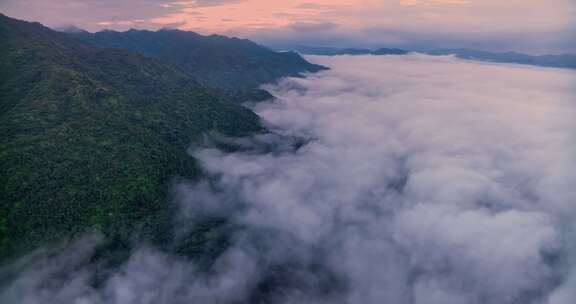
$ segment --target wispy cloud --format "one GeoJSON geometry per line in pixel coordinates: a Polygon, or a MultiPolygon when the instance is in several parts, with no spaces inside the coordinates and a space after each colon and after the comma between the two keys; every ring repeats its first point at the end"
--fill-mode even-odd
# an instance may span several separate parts
{"type": "Polygon", "coordinates": [[[323,31],[336,29],[339,25],[331,22],[297,22],[292,24],[288,27],[297,31],[323,31]]]}
{"type": "Polygon", "coordinates": [[[453,5],[461,5],[468,4],[470,3],[466,0],[401,0],[399,4],[407,6],[420,5],[435,5],[440,4],[440,5],[444,4],[453,5]]]}

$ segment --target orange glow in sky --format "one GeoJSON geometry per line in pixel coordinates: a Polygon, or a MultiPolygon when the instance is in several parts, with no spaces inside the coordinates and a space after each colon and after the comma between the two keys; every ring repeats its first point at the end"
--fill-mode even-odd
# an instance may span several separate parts
{"type": "Polygon", "coordinates": [[[247,32],[256,30],[296,26],[317,25],[323,27],[360,28],[370,26],[384,26],[409,30],[419,30],[424,29],[449,32],[469,30],[478,31],[537,31],[552,30],[564,27],[573,22],[575,14],[571,0],[408,0],[286,0],[282,1],[268,0],[219,0],[213,1],[183,0],[158,4],[159,8],[169,9],[173,12],[147,19],[102,21],[101,25],[151,23],[160,26],[171,26],[183,29],[214,33],[236,30],[247,32]]]}
{"type": "MultiPolygon", "coordinates": [[[[297,22],[310,23],[328,22],[330,19],[329,12],[352,10],[362,1],[354,0],[322,0],[311,3],[304,1],[281,1],[259,0],[248,0],[224,5],[204,6],[197,6],[194,1],[179,1],[169,5],[182,6],[179,12],[152,19],[152,23],[165,24],[180,24],[179,28],[201,30],[209,32],[220,32],[238,28],[255,29],[288,26],[297,22]]],[[[340,22],[347,21],[339,18],[340,22]]]]}

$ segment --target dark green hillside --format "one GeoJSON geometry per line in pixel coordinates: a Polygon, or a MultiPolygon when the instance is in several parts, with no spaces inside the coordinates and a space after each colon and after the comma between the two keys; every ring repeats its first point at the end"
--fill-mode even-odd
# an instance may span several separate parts
{"type": "Polygon", "coordinates": [[[0,259],[79,232],[94,228],[111,235],[160,231],[166,223],[160,220],[169,210],[166,198],[170,180],[175,176],[198,177],[199,170],[195,161],[186,154],[186,147],[204,134],[215,132],[236,136],[262,130],[257,116],[249,110],[231,103],[217,92],[203,87],[181,72],[161,62],[126,51],[95,48],[38,24],[18,21],[0,14],[0,259]]]}
{"type": "Polygon", "coordinates": [[[259,45],[249,40],[225,37],[217,35],[203,36],[193,32],[174,30],[161,30],[156,32],[141,30],[131,30],[126,32],[104,31],[96,33],[78,32],[69,35],[94,45],[102,47],[126,49],[169,62],[181,69],[187,74],[207,83],[212,86],[229,89],[243,89],[254,88],[264,83],[272,82],[280,77],[289,76],[296,76],[304,72],[315,72],[326,68],[308,62],[299,55],[292,52],[275,52],[259,45]]]}

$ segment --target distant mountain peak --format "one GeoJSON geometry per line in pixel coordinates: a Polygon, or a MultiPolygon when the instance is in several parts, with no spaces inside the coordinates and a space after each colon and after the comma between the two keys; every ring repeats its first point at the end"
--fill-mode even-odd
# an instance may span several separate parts
{"type": "Polygon", "coordinates": [[[66,33],[88,33],[88,31],[74,25],[65,25],[67,26],[56,27],[52,28],[56,31],[66,33]]]}

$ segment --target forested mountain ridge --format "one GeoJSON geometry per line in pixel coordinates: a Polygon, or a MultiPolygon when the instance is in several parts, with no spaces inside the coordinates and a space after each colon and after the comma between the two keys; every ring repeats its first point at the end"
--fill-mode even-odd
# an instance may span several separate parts
{"type": "Polygon", "coordinates": [[[67,35],[99,47],[125,49],[162,60],[172,64],[180,69],[185,73],[211,86],[234,90],[243,90],[256,88],[263,83],[272,82],[280,77],[291,76],[297,76],[304,72],[315,72],[325,69],[321,66],[309,63],[296,53],[292,52],[275,52],[271,50],[246,39],[231,38],[218,35],[204,36],[193,32],[166,29],[158,31],[132,30],[121,32],[107,30],[95,33],[76,31],[67,35]]]}
{"type": "Polygon", "coordinates": [[[325,47],[303,46],[296,46],[291,48],[300,53],[310,55],[330,56],[345,55],[405,55],[410,52],[402,49],[394,48],[380,48],[376,49],[356,48],[347,48],[325,47]]]}
{"type": "Polygon", "coordinates": [[[185,73],[164,62],[128,51],[98,48],[47,28],[38,23],[19,21],[0,14],[0,135],[0,256],[0,260],[20,254],[47,243],[64,239],[86,231],[97,230],[114,239],[127,239],[138,233],[159,241],[170,231],[168,217],[171,210],[167,197],[171,178],[178,176],[198,179],[200,170],[194,159],[185,152],[189,144],[209,133],[240,136],[263,131],[258,116],[249,110],[230,101],[220,92],[202,85],[185,73]]]}

